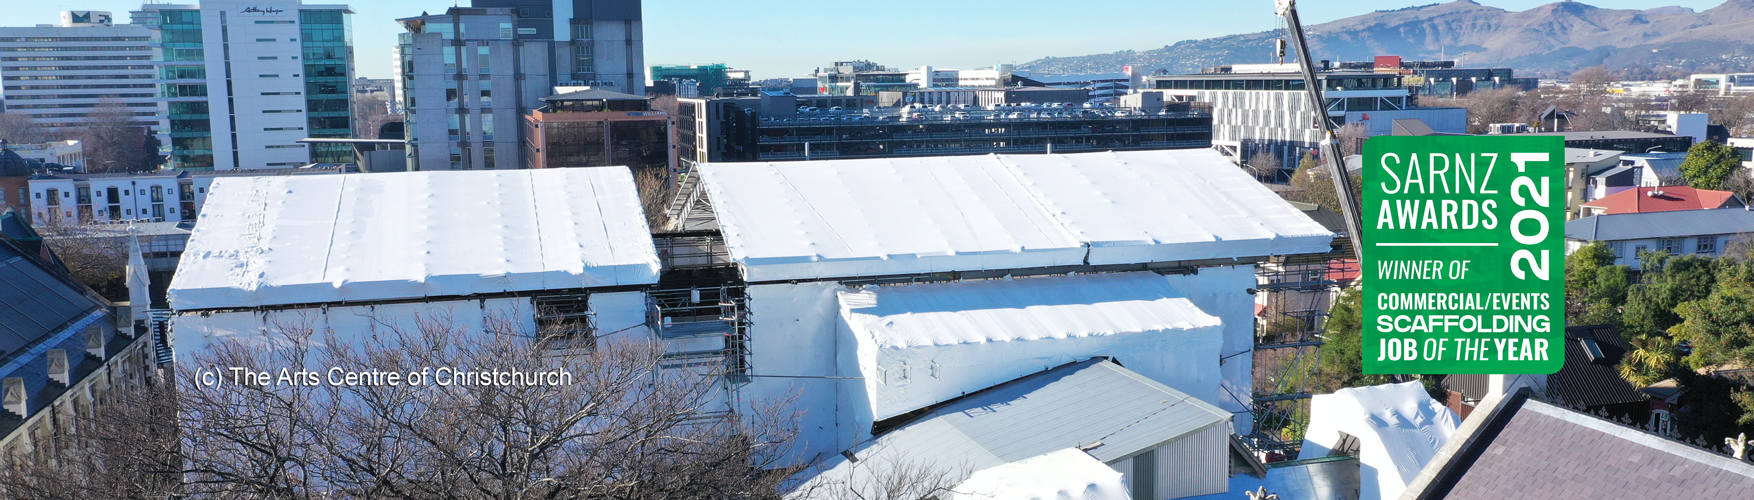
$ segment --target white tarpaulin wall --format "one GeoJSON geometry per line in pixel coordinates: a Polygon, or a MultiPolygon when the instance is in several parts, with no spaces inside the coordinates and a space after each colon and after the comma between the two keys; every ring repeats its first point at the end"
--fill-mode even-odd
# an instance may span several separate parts
{"type": "Polygon", "coordinates": [[[1096,356],[1109,356],[1133,371],[1205,401],[1218,401],[1218,356],[1223,339],[1220,319],[1200,310],[1155,272],[1106,274],[873,287],[838,292],[842,316],[858,342],[859,371],[864,378],[875,419],[882,420],[1056,366],[1096,356]]]}
{"type": "Polygon", "coordinates": [[[1073,265],[1161,262],[1327,252],[1333,235],[1212,150],[1166,150],[1158,151],[837,160],[770,163],[712,163],[700,165],[702,179],[732,257],[751,282],[1073,265]]]}
{"type": "Polygon", "coordinates": [[[1431,397],[1419,382],[1342,389],[1331,394],[1313,396],[1311,404],[1311,419],[1298,459],[1324,457],[1342,442],[1342,433],[1357,439],[1360,468],[1360,499],[1367,500],[1398,498],[1406,487],[1454,434],[1460,423],[1456,414],[1431,397]]]}
{"type": "Polygon", "coordinates": [[[474,294],[656,283],[659,264],[630,172],[622,168],[412,172],[325,176],[278,176],[216,179],[169,291],[172,309],[185,310],[468,295],[474,294]]]}
{"type": "Polygon", "coordinates": [[[1061,450],[978,471],[955,487],[951,499],[958,500],[1014,499],[1027,500],[1131,500],[1127,486],[1122,479],[1123,475],[1075,447],[1061,450]]]}

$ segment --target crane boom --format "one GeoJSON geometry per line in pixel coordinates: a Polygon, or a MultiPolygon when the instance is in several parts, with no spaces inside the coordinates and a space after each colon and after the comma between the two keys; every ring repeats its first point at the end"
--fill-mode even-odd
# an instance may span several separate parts
{"type": "Polygon", "coordinates": [[[1286,20],[1288,33],[1295,48],[1305,85],[1322,137],[1318,144],[1319,156],[1323,158],[1331,176],[1346,226],[1347,235],[1351,242],[1353,256],[1362,264],[1362,240],[1360,231],[1361,221],[1359,201],[1354,198],[1351,177],[1345,173],[1332,124],[1328,119],[1320,83],[1316,78],[1314,66],[1295,6],[1295,0],[1276,0],[1277,13],[1286,20]]]}

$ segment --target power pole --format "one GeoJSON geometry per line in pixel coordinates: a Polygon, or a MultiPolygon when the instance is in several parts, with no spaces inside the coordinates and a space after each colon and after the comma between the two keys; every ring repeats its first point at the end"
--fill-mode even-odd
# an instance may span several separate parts
{"type": "Polygon", "coordinates": [[[1354,256],[1362,264],[1362,240],[1360,230],[1361,225],[1359,201],[1354,198],[1350,176],[1346,174],[1333,127],[1328,118],[1320,82],[1316,77],[1313,63],[1295,6],[1295,0],[1276,0],[1277,13],[1287,21],[1287,31],[1296,50],[1305,85],[1322,137],[1318,144],[1319,155],[1324,159],[1330,173],[1346,225],[1347,235],[1350,240],[1354,256]]]}

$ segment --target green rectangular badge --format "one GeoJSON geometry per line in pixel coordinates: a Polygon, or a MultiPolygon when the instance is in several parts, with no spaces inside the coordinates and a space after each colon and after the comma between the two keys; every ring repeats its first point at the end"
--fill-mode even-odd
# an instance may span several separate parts
{"type": "Polygon", "coordinates": [[[1363,372],[1369,374],[1552,374],[1563,362],[1565,156],[1563,138],[1555,136],[1386,136],[1367,139],[1363,155],[1363,372]]]}

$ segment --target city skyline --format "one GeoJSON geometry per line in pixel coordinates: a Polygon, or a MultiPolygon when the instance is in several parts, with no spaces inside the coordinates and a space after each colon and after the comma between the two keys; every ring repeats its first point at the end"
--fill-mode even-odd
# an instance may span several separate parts
{"type": "MultiPolygon", "coordinates": [[[[924,65],[969,69],[1004,63],[1021,63],[1048,56],[1071,56],[1155,48],[1185,40],[1276,29],[1280,24],[1268,0],[1257,11],[1186,12],[1193,2],[1153,2],[1122,0],[1103,4],[1106,8],[1083,19],[1041,12],[1056,4],[1036,1],[932,3],[908,0],[885,5],[895,12],[921,12],[917,15],[843,15],[802,1],[767,2],[762,9],[734,8],[698,1],[645,3],[644,10],[646,64],[723,64],[750,70],[757,79],[807,76],[814,69],[838,60],[863,59],[894,67],[913,68],[924,65]],[[1148,20],[1155,12],[1160,12],[1169,27],[1190,29],[1168,33],[1147,29],[1151,24],[1115,25],[1104,20],[1113,13],[1135,13],[1148,20]],[[855,22],[859,31],[845,29],[855,22]]],[[[436,1],[398,0],[352,4],[356,76],[389,79],[396,35],[404,30],[393,20],[439,13],[452,6],[436,1]]],[[[21,26],[56,23],[61,10],[109,10],[120,24],[142,3],[125,0],[33,2],[18,7],[8,25],[21,26]]],[[[1306,2],[1299,6],[1308,25],[1384,10],[1418,5],[1422,0],[1367,0],[1355,2],[1306,2]]],[[[1484,0],[1477,3],[1512,10],[1523,10],[1552,2],[1540,0],[1484,0]]],[[[1650,8],[1660,6],[1634,0],[1594,0],[1583,2],[1601,8],[1650,8]]],[[[1661,3],[1703,10],[1722,4],[1716,0],[1677,0],[1661,3]]]]}

